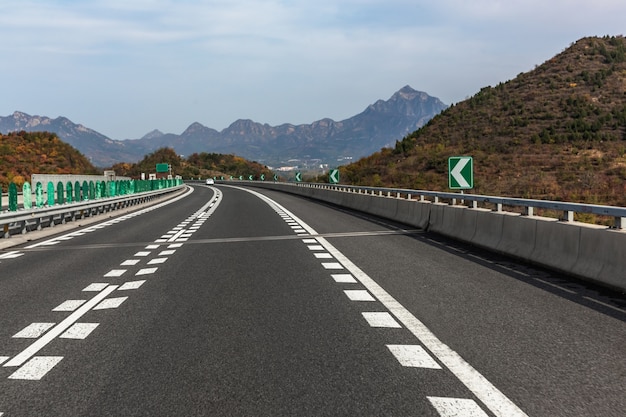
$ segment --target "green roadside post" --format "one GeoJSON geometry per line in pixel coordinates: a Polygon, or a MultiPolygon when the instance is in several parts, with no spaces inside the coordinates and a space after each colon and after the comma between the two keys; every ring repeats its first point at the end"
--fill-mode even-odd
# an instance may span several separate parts
{"type": "Polygon", "coordinates": [[[79,202],[81,201],[80,184],[77,180],[74,184],[74,200],[75,202],[79,202]]]}
{"type": "Polygon", "coordinates": [[[65,203],[64,192],[63,182],[58,182],[57,185],[57,204],[60,205],[64,204],[65,203]]]}
{"type": "Polygon", "coordinates": [[[39,182],[38,181],[35,187],[36,204],[37,208],[42,208],[44,204],[43,189],[43,185],[39,182]]]}
{"type": "Polygon", "coordinates": [[[83,200],[86,201],[89,199],[89,186],[86,180],[84,180],[82,186],[82,192],[83,200]]]}
{"type": "Polygon", "coordinates": [[[47,183],[47,203],[49,207],[51,207],[55,205],[55,198],[54,185],[51,181],[47,183]]]}
{"type": "Polygon", "coordinates": [[[73,187],[71,181],[68,181],[66,184],[66,191],[67,201],[68,203],[72,203],[73,199],[73,187]]]}
{"type": "Polygon", "coordinates": [[[32,207],[32,191],[30,183],[26,182],[25,182],[22,187],[23,203],[24,209],[28,210],[33,208],[32,207]]]}
{"type": "Polygon", "coordinates": [[[12,181],[9,185],[9,211],[17,211],[17,199],[18,195],[17,186],[12,181]]]}

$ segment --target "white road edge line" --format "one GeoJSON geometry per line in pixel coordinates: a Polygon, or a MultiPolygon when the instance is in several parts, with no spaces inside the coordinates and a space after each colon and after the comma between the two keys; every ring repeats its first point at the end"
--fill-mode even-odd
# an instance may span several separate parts
{"type": "MultiPolygon", "coordinates": [[[[440,340],[419,320],[377,283],[353,263],[324,238],[319,236],[315,239],[359,281],[432,353],[445,366],[488,408],[498,417],[529,417],[524,412],[457,353],[440,340]]],[[[316,231],[288,210],[276,202],[260,193],[240,187],[235,187],[255,195],[273,207],[278,207],[300,224],[312,235],[319,235],[316,231]]]]}
{"type": "Polygon", "coordinates": [[[116,285],[110,285],[87,302],[61,322],[24,350],[2,366],[7,367],[11,367],[20,366],[42,349],[55,338],[59,336],[69,328],[85,314],[119,287],[116,285]]]}

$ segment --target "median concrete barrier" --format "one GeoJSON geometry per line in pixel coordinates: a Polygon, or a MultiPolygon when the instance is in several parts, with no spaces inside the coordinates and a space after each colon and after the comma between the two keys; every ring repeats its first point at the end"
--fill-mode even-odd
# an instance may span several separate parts
{"type": "Polygon", "coordinates": [[[264,187],[309,197],[425,229],[437,233],[487,249],[608,286],[626,292],[626,230],[610,230],[605,227],[534,216],[530,216],[439,203],[435,203],[343,191],[275,184],[271,186],[269,184],[264,187]]]}

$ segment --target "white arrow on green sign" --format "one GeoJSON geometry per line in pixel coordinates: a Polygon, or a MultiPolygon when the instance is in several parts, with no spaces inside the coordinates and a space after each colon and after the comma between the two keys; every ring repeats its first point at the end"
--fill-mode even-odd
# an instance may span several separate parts
{"type": "Polygon", "coordinates": [[[302,173],[300,172],[296,172],[295,175],[295,181],[297,182],[301,182],[302,180],[302,173]]]}
{"type": "Polygon", "coordinates": [[[333,184],[335,184],[339,183],[339,170],[337,169],[331,169],[329,175],[329,182],[333,184]]]}
{"type": "Polygon", "coordinates": [[[473,188],[473,158],[468,156],[457,156],[448,158],[449,172],[449,189],[469,189],[473,188]]]}

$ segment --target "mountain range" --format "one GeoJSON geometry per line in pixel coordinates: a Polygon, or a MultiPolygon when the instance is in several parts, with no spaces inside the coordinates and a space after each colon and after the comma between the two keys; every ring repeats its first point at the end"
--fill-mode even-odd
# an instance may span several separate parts
{"type": "Polygon", "coordinates": [[[335,121],[327,118],[308,124],[295,125],[286,123],[278,126],[272,126],[249,120],[239,119],[220,132],[194,121],[181,135],[154,130],[139,139],[114,140],[82,125],[74,123],[64,117],[52,119],[42,116],[33,116],[17,111],[10,116],[0,117],[0,132],[5,133],[17,131],[46,131],[55,133],[64,141],[75,147],[91,160],[94,165],[107,168],[118,162],[136,162],[146,155],[162,147],[172,147],[178,154],[187,155],[203,152],[233,154],[270,165],[286,165],[289,160],[320,160],[327,163],[333,163],[342,158],[359,158],[394,145],[396,141],[421,127],[447,107],[441,100],[407,86],[394,93],[389,100],[378,100],[356,116],[340,121],[335,121]]]}

